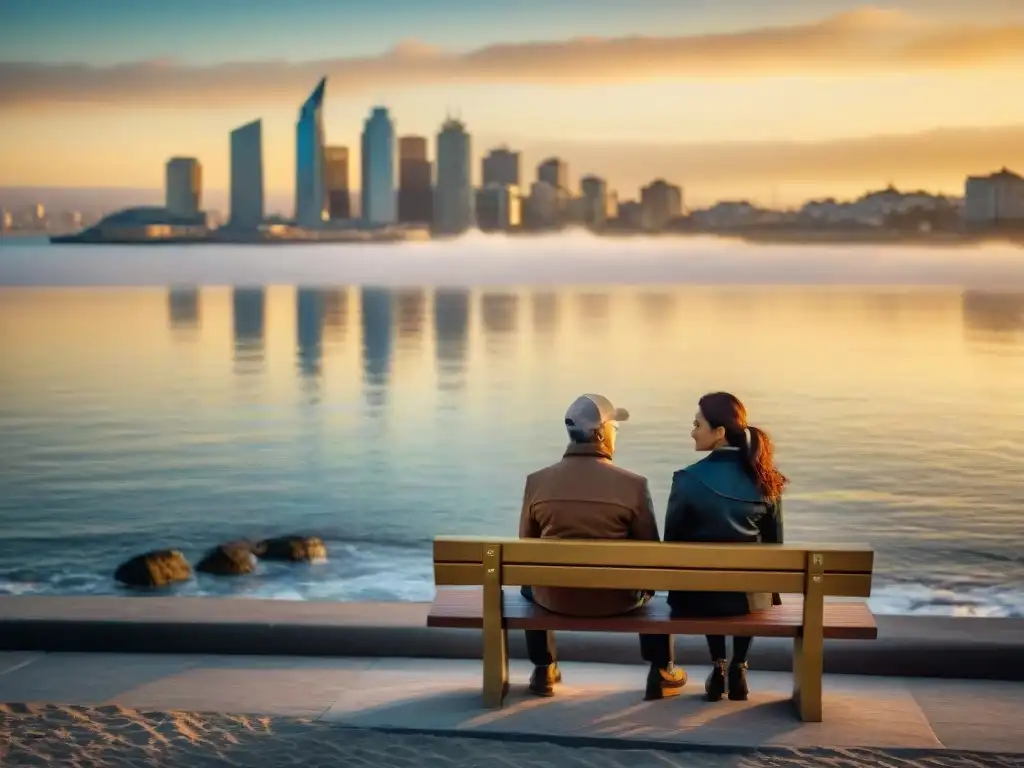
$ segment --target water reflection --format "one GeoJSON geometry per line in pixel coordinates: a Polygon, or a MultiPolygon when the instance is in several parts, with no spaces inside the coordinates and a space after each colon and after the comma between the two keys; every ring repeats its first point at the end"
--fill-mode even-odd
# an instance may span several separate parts
{"type": "Polygon", "coordinates": [[[397,314],[397,335],[400,340],[411,342],[410,346],[417,346],[422,339],[424,329],[426,310],[426,298],[424,290],[412,290],[406,289],[396,292],[397,314]]]}
{"type": "MultiPolygon", "coordinates": [[[[404,596],[423,574],[423,547],[433,534],[507,532],[509,504],[521,497],[523,473],[563,447],[556,417],[576,390],[605,387],[635,411],[622,463],[649,477],[660,510],[672,471],[692,459],[684,428],[692,401],[708,387],[736,388],[779,442],[780,464],[792,476],[793,540],[860,541],[867,529],[879,554],[880,606],[964,604],[1020,611],[1024,580],[1019,564],[1020,517],[1013,504],[1024,495],[1017,444],[1024,430],[1024,296],[956,291],[910,292],[802,287],[762,289],[673,286],[634,289],[585,286],[529,289],[518,304],[509,287],[400,293],[361,288],[251,287],[48,291],[5,289],[0,296],[0,429],[1,434],[0,517],[47,549],[33,554],[39,568],[24,576],[24,547],[0,547],[0,582],[50,590],[89,578],[87,590],[113,591],[111,553],[67,543],[97,538],[74,526],[96,519],[135,549],[166,537],[169,514],[179,546],[193,548],[261,531],[317,527],[337,541],[358,540],[368,518],[387,524],[318,573],[297,571],[266,594],[314,599],[404,596]],[[583,320],[604,314],[617,340],[613,367],[583,320]],[[436,362],[397,358],[399,336],[435,343],[436,362]],[[195,325],[203,329],[185,350],[169,329],[195,325]],[[500,446],[492,446],[495,414],[511,410],[517,417],[501,422],[500,446]],[[139,516],[139,494],[144,489],[150,514],[139,516]],[[443,452],[436,451],[434,429],[443,429],[443,452]],[[334,343],[347,324],[348,345],[334,343]],[[345,514],[331,516],[341,498],[345,514]]],[[[199,580],[189,589],[222,594],[245,588],[218,580],[199,580]]]]}
{"type": "Polygon", "coordinates": [[[347,289],[328,289],[323,291],[323,320],[322,324],[325,331],[330,330],[335,337],[344,338],[347,332],[349,304],[349,294],[347,289]]]}
{"type": "Polygon", "coordinates": [[[546,292],[531,294],[531,306],[532,324],[535,336],[540,341],[546,343],[552,341],[557,335],[560,321],[558,295],[554,293],[546,292]]]}
{"type": "Polygon", "coordinates": [[[578,297],[581,323],[586,333],[600,335],[607,331],[609,316],[610,299],[608,293],[584,293],[578,297]]]}
{"type": "Polygon", "coordinates": [[[436,356],[441,369],[462,368],[468,352],[468,339],[470,316],[469,290],[460,289],[440,289],[434,293],[434,327],[436,342],[436,356]]]}
{"type": "Polygon", "coordinates": [[[363,288],[361,292],[361,321],[363,341],[362,349],[363,359],[363,377],[367,401],[372,406],[378,406],[384,403],[391,365],[392,343],[392,295],[387,289],[363,288]]]}
{"type": "Polygon", "coordinates": [[[315,376],[320,373],[323,349],[322,341],[325,310],[325,293],[322,289],[308,288],[298,288],[296,294],[297,361],[300,373],[304,376],[315,376]]]}
{"type": "Polygon", "coordinates": [[[480,312],[483,323],[483,336],[488,342],[493,341],[497,338],[507,338],[515,334],[516,328],[516,310],[518,306],[518,297],[513,294],[505,293],[485,293],[480,298],[480,312]]]}
{"type": "Polygon", "coordinates": [[[652,292],[648,291],[637,294],[637,301],[641,310],[640,314],[651,330],[662,330],[670,328],[675,321],[677,297],[673,294],[668,292],[652,292]]]}
{"type": "Polygon", "coordinates": [[[1024,329],[1024,294],[1016,293],[1002,293],[975,291],[967,291],[962,294],[962,313],[964,326],[969,331],[1000,334],[1013,334],[1024,329]]]}
{"type": "Polygon", "coordinates": [[[195,287],[177,287],[168,290],[168,312],[169,324],[172,329],[197,329],[200,325],[199,302],[199,289],[195,287]]]}
{"type": "Polygon", "coordinates": [[[234,350],[234,358],[237,364],[242,364],[240,370],[246,370],[249,364],[262,363],[264,356],[265,317],[266,296],[264,288],[243,288],[235,287],[232,291],[232,307],[234,350]]]}

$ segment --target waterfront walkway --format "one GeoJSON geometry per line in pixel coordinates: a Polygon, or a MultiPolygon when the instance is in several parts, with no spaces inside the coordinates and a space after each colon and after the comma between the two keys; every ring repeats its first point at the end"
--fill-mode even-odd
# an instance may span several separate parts
{"type": "Polygon", "coordinates": [[[642,702],[643,666],[565,663],[565,682],[554,699],[536,699],[523,692],[530,668],[522,661],[512,661],[512,689],[505,709],[486,712],[480,705],[480,662],[476,660],[283,657],[0,652],[0,765],[146,765],[236,765],[511,766],[656,766],[811,765],[1024,766],[1024,683],[827,675],[824,723],[799,722],[787,699],[792,678],[786,673],[752,671],[751,701],[707,703],[700,698],[706,668],[690,667],[691,682],[678,700],[642,702]]]}

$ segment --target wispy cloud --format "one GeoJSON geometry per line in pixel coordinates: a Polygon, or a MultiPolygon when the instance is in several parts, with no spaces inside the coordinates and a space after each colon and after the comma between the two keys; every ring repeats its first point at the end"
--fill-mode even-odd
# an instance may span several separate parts
{"type": "Polygon", "coordinates": [[[559,41],[493,45],[465,52],[449,52],[409,40],[378,56],[295,62],[275,60],[233,62],[210,66],[192,66],[166,58],[101,67],[78,64],[61,65],[0,61],[0,109],[59,103],[165,104],[208,107],[212,104],[293,103],[322,75],[328,74],[330,92],[354,93],[392,86],[419,86],[446,83],[539,83],[555,85],[676,79],[956,69],[1024,62],[1024,25],[952,25],[926,22],[896,11],[866,8],[808,24],[757,28],[734,33],[660,37],[576,38],[559,41]]]}

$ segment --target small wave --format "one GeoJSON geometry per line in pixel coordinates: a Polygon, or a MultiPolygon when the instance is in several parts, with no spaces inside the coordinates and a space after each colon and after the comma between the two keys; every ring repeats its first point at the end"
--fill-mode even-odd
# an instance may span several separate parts
{"type": "MultiPolygon", "coordinates": [[[[332,601],[427,602],[434,596],[431,560],[427,557],[403,557],[394,550],[387,552],[364,551],[357,547],[346,547],[332,560],[321,564],[290,566],[274,564],[261,565],[256,574],[240,579],[226,579],[200,574],[193,580],[156,594],[306,601],[332,601]]],[[[996,587],[950,588],[919,583],[877,585],[868,602],[874,612],[883,615],[1013,618],[1024,618],[1024,593],[996,587]]],[[[0,580],[0,595],[129,595],[110,578],[97,573],[61,572],[44,579],[13,577],[9,574],[0,580]]]]}
{"type": "Polygon", "coordinates": [[[890,584],[874,588],[869,604],[874,612],[883,615],[945,616],[956,617],[1024,618],[1024,593],[1006,590],[998,587],[975,587],[960,589],[943,588],[924,584],[890,584]]]}

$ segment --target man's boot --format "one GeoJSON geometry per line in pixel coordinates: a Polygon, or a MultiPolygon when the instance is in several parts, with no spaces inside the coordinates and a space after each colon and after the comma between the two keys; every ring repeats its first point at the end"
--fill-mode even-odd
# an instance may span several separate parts
{"type": "Polygon", "coordinates": [[[651,663],[646,685],[645,700],[655,700],[678,695],[688,679],[684,669],[669,662],[668,666],[662,667],[651,663]]]}

